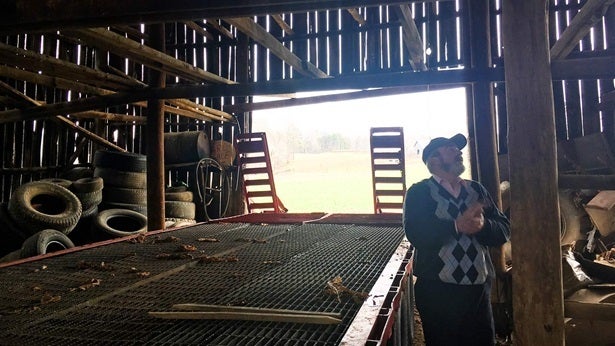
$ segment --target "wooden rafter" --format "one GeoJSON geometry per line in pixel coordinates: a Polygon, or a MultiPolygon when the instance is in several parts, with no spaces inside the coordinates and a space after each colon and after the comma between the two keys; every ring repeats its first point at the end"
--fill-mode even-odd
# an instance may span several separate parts
{"type": "Polygon", "coordinates": [[[215,38],[201,26],[195,22],[193,21],[184,21],[183,23],[189,28],[193,30],[198,34],[208,39],[208,40],[212,40],[215,38]]]}
{"type": "Polygon", "coordinates": [[[209,82],[225,84],[234,84],[233,81],[223,78],[217,75],[206,71],[147,46],[141,44],[123,36],[102,28],[92,28],[90,29],[82,29],[61,31],[65,34],[80,38],[84,42],[92,46],[108,50],[154,69],[189,80],[197,82],[209,81],[209,82]]]}
{"type": "Polygon", "coordinates": [[[406,3],[398,6],[393,6],[401,23],[403,35],[403,42],[408,51],[412,68],[416,71],[423,71],[427,70],[424,60],[424,53],[422,40],[415,22],[414,21],[410,7],[406,3]]]}
{"type": "Polygon", "coordinates": [[[608,9],[615,1],[615,0],[588,0],[581,9],[574,17],[571,22],[551,49],[551,60],[563,59],[566,58],[583,37],[588,33],[592,26],[598,22],[604,15],[608,9]]]}
{"type": "Polygon", "coordinates": [[[324,78],[329,77],[327,74],[309,62],[301,59],[293,53],[272,35],[250,18],[227,18],[226,21],[240,30],[257,42],[270,50],[272,53],[291,66],[299,73],[305,76],[311,77],[324,78]]]}
{"type": "Polygon", "coordinates": [[[62,77],[66,79],[75,80],[95,86],[113,89],[123,89],[135,86],[130,81],[112,74],[101,72],[85,66],[75,64],[33,51],[23,49],[0,43],[0,62],[5,64],[22,68],[26,70],[35,72],[42,71],[45,75],[62,77]]]}
{"type": "MultiPolygon", "coordinates": [[[[59,115],[55,115],[53,119],[79,133],[85,137],[97,143],[113,150],[125,152],[126,150],[87,130],[75,124],[70,120],[63,116],[59,115]]],[[[29,97],[15,89],[5,83],[0,81],[0,90],[2,90],[10,96],[21,101],[24,101],[32,105],[41,107],[42,103],[41,103],[29,97]]]]}
{"type": "MultiPolygon", "coordinates": [[[[115,93],[114,91],[59,77],[53,77],[6,66],[0,65],[0,76],[21,80],[53,88],[57,88],[82,93],[94,95],[110,95],[115,93]]],[[[164,108],[165,112],[179,115],[203,121],[234,121],[233,116],[225,112],[201,105],[186,99],[171,99],[166,102],[170,104],[164,108]]],[[[117,115],[108,113],[96,112],[93,107],[91,112],[85,115],[80,113],[73,113],[74,116],[85,118],[91,118],[97,116],[101,119],[114,120],[120,119],[117,115]]],[[[111,67],[107,67],[117,75],[122,76],[127,79],[126,83],[131,83],[133,88],[143,88],[147,85],[141,82],[122,74],[111,67]]],[[[147,108],[147,103],[143,101],[130,103],[136,106],[147,108]]],[[[126,121],[138,121],[131,115],[126,115],[126,121]]],[[[133,90],[130,88],[124,87],[119,90],[133,90]]],[[[15,121],[20,120],[20,118],[12,118],[10,121],[15,121]]],[[[3,121],[9,121],[7,117],[3,121]]]]}
{"type": "Polygon", "coordinates": [[[292,29],[284,20],[280,14],[274,14],[270,16],[287,35],[294,35],[294,31],[292,29]]]}
{"type": "Polygon", "coordinates": [[[359,25],[365,25],[366,23],[366,22],[359,12],[357,8],[351,8],[347,9],[348,13],[352,16],[353,19],[359,23],[359,25]]]}
{"type": "Polygon", "coordinates": [[[206,23],[204,23],[208,26],[210,26],[219,32],[223,35],[230,39],[235,39],[234,35],[226,28],[219,24],[217,19],[206,19],[206,23]]]}

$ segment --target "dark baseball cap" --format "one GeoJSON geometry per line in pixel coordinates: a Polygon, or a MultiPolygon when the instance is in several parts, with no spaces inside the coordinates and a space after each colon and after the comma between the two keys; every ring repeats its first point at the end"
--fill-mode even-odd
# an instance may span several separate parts
{"type": "Polygon", "coordinates": [[[452,145],[456,146],[460,150],[466,146],[467,142],[466,138],[463,134],[459,133],[450,138],[440,137],[435,138],[431,140],[423,150],[422,157],[423,162],[426,163],[427,159],[439,148],[445,146],[452,145]]]}

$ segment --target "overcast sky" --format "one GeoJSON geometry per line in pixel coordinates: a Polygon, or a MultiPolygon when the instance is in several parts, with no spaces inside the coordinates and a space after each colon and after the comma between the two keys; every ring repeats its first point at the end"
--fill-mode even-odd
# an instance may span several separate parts
{"type": "MultiPolygon", "coordinates": [[[[445,136],[449,137],[459,132],[467,134],[466,98],[464,88],[446,90],[345,101],[339,101],[310,105],[255,111],[253,121],[254,131],[279,131],[288,128],[291,123],[305,133],[342,133],[349,136],[362,135],[369,136],[369,127],[404,127],[404,136],[408,139],[413,138],[423,142],[432,137],[445,136]]],[[[273,100],[270,98],[257,98],[255,102],[273,100]]]]}

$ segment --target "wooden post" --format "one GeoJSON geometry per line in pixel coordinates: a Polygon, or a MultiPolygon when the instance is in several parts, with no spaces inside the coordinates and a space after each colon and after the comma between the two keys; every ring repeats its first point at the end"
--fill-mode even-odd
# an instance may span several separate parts
{"type": "MultiPolygon", "coordinates": [[[[493,103],[493,93],[490,81],[485,79],[473,84],[472,92],[474,108],[474,117],[476,149],[479,179],[496,201],[499,200],[499,172],[497,164],[497,154],[495,128],[495,115],[493,103]]],[[[491,64],[489,28],[489,4],[487,0],[471,0],[469,10],[471,22],[472,52],[472,67],[478,71],[487,70],[491,64]]]]}
{"type": "MultiPolygon", "coordinates": [[[[164,151],[164,99],[148,100],[146,137],[147,145],[147,206],[148,230],[155,230],[164,229],[165,213],[165,203],[164,188],[165,184],[164,151]]],[[[150,38],[153,48],[163,52],[165,51],[165,35],[164,24],[154,24],[149,27],[150,31],[150,38]]],[[[157,87],[165,87],[165,83],[166,73],[151,69],[150,72],[150,85],[157,87]]]]}
{"type": "Polygon", "coordinates": [[[503,33],[507,111],[509,119],[509,155],[511,194],[512,259],[514,326],[515,345],[564,345],[564,321],[558,197],[554,110],[548,36],[548,1],[527,1],[505,0],[503,4],[503,33]]]}

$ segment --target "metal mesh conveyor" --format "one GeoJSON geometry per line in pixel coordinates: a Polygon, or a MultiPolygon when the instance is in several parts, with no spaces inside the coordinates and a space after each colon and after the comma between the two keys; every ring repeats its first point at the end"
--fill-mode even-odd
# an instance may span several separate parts
{"type": "Polygon", "coordinates": [[[238,222],[203,224],[162,232],[151,232],[148,236],[103,243],[0,268],[0,345],[141,345],[339,345],[362,305],[350,299],[338,299],[324,293],[325,283],[339,275],[344,286],[355,291],[370,292],[404,240],[401,225],[386,223],[327,223],[325,219],[320,222],[296,223],[254,223],[238,222]],[[193,303],[341,313],[342,323],[329,325],[276,322],[224,320],[173,320],[153,318],[147,314],[151,311],[171,311],[172,304],[193,303]],[[229,261],[210,262],[199,259],[205,256],[229,261]],[[192,245],[197,251],[188,251],[192,245]]]}

